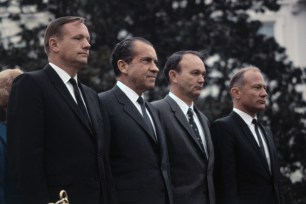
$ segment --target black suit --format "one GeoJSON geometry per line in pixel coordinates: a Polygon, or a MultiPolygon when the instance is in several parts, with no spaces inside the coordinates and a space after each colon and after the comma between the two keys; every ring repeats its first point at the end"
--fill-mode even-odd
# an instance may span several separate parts
{"type": "Polygon", "coordinates": [[[173,198],[175,204],[204,204],[208,196],[210,204],[215,204],[215,199],[213,181],[213,175],[214,153],[213,147],[208,124],[210,123],[204,114],[203,114],[194,107],[195,112],[199,119],[203,129],[207,146],[208,160],[197,139],[186,117],[178,105],[170,96],[167,96],[163,99],[152,103],[159,111],[162,123],[164,127],[168,148],[171,173],[171,177],[173,190],[173,198]]]}
{"type": "Polygon", "coordinates": [[[116,195],[119,203],[148,204],[157,204],[172,203],[171,186],[168,176],[168,161],[164,136],[158,118],[156,111],[150,104],[146,103],[146,106],[153,120],[156,129],[157,141],[156,143],[154,135],[150,135],[142,116],[133,103],[119,87],[115,86],[114,88],[106,92],[99,94],[99,98],[103,108],[107,111],[107,116],[109,123],[111,139],[110,140],[109,154],[116,195]]]}
{"type": "Polygon", "coordinates": [[[104,163],[102,158],[103,152],[103,125],[99,107],[99,103],[97,95],[94,91],[83,85],[80,86],[88,111],[92,125],[88,124],[67,88],[56,72],[48,64],[44,69],[37,71],[23,74],[16,79],[13,85],[9,101],[8,116],[8,150],[9,162],[15,178],[21,192],[24,204],[44,204],[50,202],[54,202],[59,199],[58,193],[63,189],[67,191],[71,203],[75,204],[80,203],[100,204],[105,202],[106,197],[104,163]]]}
{"type": "Polygon", "coordinates": [[[277,155],[273,137],[271,132],[266,128],[260,125],[261,131],[266,139],[267,146],[268,146],[271,163],[271,173],[270,171],[266,159],[260,151],[260,149],[249,127],[237,113],[232,112],[229,116],[216,120],[211,127],[211,132],[214,143],[215,151],[215,182],[217,203],[262,204],[282,204],[279,185],[279,166],[277,162],[277,155]]]}

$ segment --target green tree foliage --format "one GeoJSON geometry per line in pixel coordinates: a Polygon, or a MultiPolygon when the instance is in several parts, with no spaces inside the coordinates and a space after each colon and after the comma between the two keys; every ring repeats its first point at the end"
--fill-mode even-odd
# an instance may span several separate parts
{"type": "MultiPolygon", "coordinates": [[[[157,50],[161,71],[166,58],[172,53],[179,50],[204,50],[209,58],[207,64],[208,76],[204,93],[197,103],[201,109],[212,120],[225,115],[231,111],[232,104],[227,88],[231,74],[239,67],[250,64],[258,66],[265,74],[269,83],[269,105],[262,118],[274,133],[280,155],[282,172],[285,177],[286,195],[290,203],[306,203],[306,197],[306,123],[305,98],[297,91],[296,87],[306,83],[306,69],[294,67],[288,59],[284,49],[277,44],[273,38],[268,38],[258,33],[261,23],[250,19],[248,11],[262,13],[267,10],[276,11],[280,8],[276,0],[154,0],[139,1],[131,0],[51,0],[47,1],[39,0],[20,0],[20,7],[36,5],[37,12],[49,12],[51,17],[57,17],[67,15],[78,15],[86,17],[92,36],[92,47],[90,63],[87,69],[80,75],[84,82],[98,91],[106,90],[113,86],[115,80],[109,61],[111,50],[118,41],[129,36],[143,36],[152,42],[157,50]],[[293,173],[302,173],[303,179],[293,184],[290,179],[293,173]]],[[[24,42],[24,47],[15,47],[11,44],[8,48],[0,47],[1,56],[0,63],[2,67],[19,65],[28,71],[42,66],[46,61],[40,41],[45,25],[38,26],[34,29],[29,29],[21,23],[24,29],[20,34],[24,42]]],[[[167,84],[161,74],[155,90],[149,93],[150,100],[158,99],[164,96],[167,90],[167,84]]],[[[12,15],[16,20],[20,19],[20,15],[12,15]]]]}

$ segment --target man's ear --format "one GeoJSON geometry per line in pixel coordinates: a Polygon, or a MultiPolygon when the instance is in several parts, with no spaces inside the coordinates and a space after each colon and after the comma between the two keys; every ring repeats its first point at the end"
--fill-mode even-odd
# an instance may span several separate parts
{"type": "Polygon", "coordinates": [[[56,38],[50,38],[48,43],[49,43],[50,50],[51,50],[56,53],[59,52],[59,48],[58,41],[56,38]]]}
{"type": "Polygon", "coordinates": [[[121,73],[122,73],[126,74],[128,71],[128,64],[123,60],[118,60],[117,62],[117,66],[121,73]]]}
{"type": "Polygon", "coordinates": [[[170,70],[168,74],[169,78],[169,81],[172,83],[177,83],[178,81],[177,77],[178,73],[174,70],[170,70]]]}
{"type": "Polygon", "coordinates": [[[241,92],[239,88],[237,87],[232,87],[230,91],[231,92],[231,96],[235,99],[240,99],[241,97],[241,92]]]}

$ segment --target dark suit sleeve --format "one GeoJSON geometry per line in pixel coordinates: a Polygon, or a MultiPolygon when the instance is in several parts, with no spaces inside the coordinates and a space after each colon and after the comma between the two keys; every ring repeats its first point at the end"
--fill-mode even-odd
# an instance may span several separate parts
{"type": "Polygon", "coordinates": [[[35,83],[31,76],[24,74],[16,79],[13,85],[9,101],[8,114],[8,152],[9,162],[14,178],[17,182],[17,184],[22,190],[21,192],[24,203],[29,203],[33,204],[38,203],[48,203],[47,194],[46,179],[44,161],[45,156],[43,145],[46,141],[44,139],[45,124],[44,123],[44,112],[43,93],[41,92],[39,84],[35,83]]]}
{"type": "Polygon", "coordinates": [[[237,176],[235,176],[237,173],[236,169],[235,144],[234,138],[230,131],[228,126],[224,125],[221,121],[217,121],[212,124],[211,129],[211,133],[214,145],[215,153],[215,168],[214,175],[216,195],[216,199],[217,203],[221,203],[223,204],[228,203],[232,204],[234,203],[238,203],[237,192],[237,182],[236,180],[237,176]]]}

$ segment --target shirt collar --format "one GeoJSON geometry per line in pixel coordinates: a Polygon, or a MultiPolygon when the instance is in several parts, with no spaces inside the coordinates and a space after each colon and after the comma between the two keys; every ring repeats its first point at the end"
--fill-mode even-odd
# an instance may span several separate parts
{"type": "MultiPolygon", "coordinates": [[[[253,117],[252,117],[248,114],[236,108],[233,108],[233,111],[237,113],[245,122],[247,125],[252,125],[253,117]]],[[[255,119],[257,119],[257,116],[255,116],[255,119]]]]}
{"type": "Polygon", "coordinates": [[[139,97],[139,95],[133,90],[129,87],[125,85],[125,84],[120,81],[117,81],[116,85],[123,91],[132,102],[136,103],[139,97]]]}
{"type": "Polygon", "coordinates": [[[192,105],[189,107],[187,104],[174,94],[171,92],[169,92],[169,96],[176,102],[183,112],[185,116],[186,114],[187,116],[187,112],[190,107],[193,110],[194,110],[194,104],[192,101],[192,105]]]}
{"type": "MultiPolygon", "coordinates": [[[[50,62],[49,63],[49,64],[55,71],[59,76],[65,84],[68,83],[71,77],[70,75],[61,68],[54,64],[50,62]]],[[[77,78],[77,74],[75,77],[73,77],[76,81],[77,82],[78,82],[77,78]]]]}

